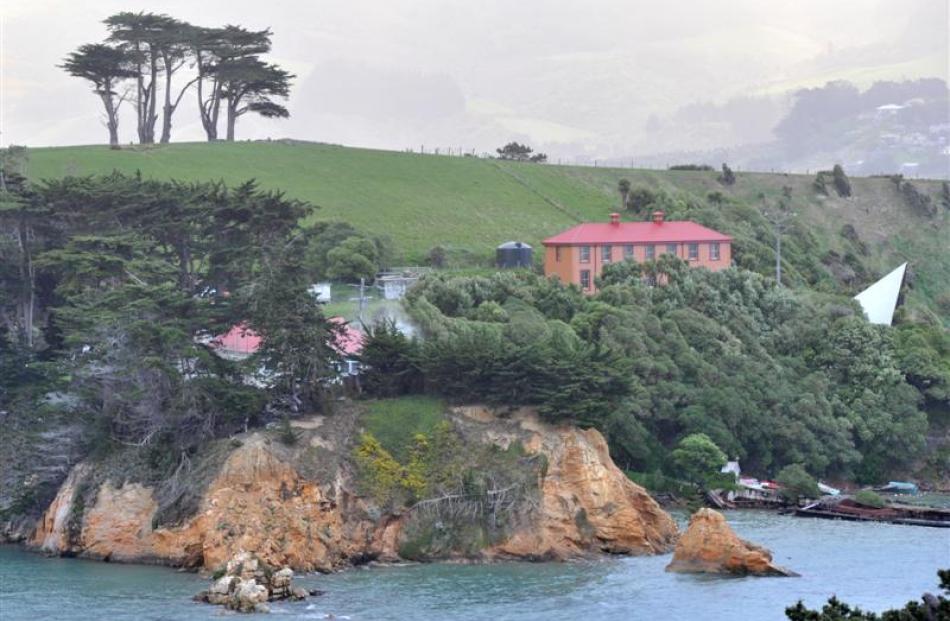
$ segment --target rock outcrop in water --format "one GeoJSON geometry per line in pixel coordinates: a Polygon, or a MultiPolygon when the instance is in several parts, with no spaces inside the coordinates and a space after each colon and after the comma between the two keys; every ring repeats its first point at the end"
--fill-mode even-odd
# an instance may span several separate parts
{"type": "Polygon", "coordinates": [[[215,578],[210,588],[196,595],[195,600],[225,607],[238,612],[268,612],[267,602],[282,600],[304,600],[309,595],[304,589],[292,586],[293,571],[287,567],[275,571],[259,562],[253,555],[243,552],[228,561],[223,575],[215,578]]]}
{"type": "MultiPolygon", "coordinates": [[[[172,524],[161,524],[155,488],[110,477],[96,479],[96,466],[86,462],[74,468],[35,530],[31,543],[49,552],[128,562],[154,562],[179,566],[219,569],[240,552],[247,551],[268,566],[324,571],[370,560],[393,561],[407,557],[419,539],[431,540],[432,528],[445,530],[441,519],[427,521],[417,507],[387,508],[360,491],[351,459],[357,428],[340,415],[329,424],[322,416],[298,423],[299,442],[288,447],[265,432],[252,432],[230,445],[222,464],[201,488],[197,510],[172,524]]],[[[652,554],[669,551],[677,535],[675,523],[643,489],[629,480],[610,460],[606,443],[599,432],[543,423],[530,411],[520,411],[502,419],[483,407],[457,408],[448,419],[468,446],[493,445],[505,450],[515,441],[526,454],[525,463],[543,459],[544,469],[524,470],[533,480],[506,520],[489,538],[479,531],[471,541],[460,543],[452,536],[444,537],[449,543],[409,558],[515,559],[564,559],[601,553],[652,554]]]]}
{"type": "Polygon", "coordinates": [[[797,574],[772,563],[772,555],[767,549],[741,539],[732,531],[722,514],[712,509],[702,508],[692,516],[688,527],[677,543],[671,563],[666,567],[667,571],[686,573],[706,573],[765,576],[796,576],[797,574]]]}

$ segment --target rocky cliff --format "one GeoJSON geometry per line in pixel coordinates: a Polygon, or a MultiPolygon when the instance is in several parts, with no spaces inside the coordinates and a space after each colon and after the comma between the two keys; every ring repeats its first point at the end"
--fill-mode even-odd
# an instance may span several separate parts
{"type": "Polygon", "coordinates": [[[491,491],[458,501],[452,498],[426,499],[407,506],[379,501],[362,488],[352,457],[359,424],[355,414],[305,420],[295,423],[296,440],[289,447],[269,431],[256,431],[230,441],[221,465],[199,486],[196,510],[169,524],[162,514],[156,488],[126,480],[120,475],[104,476],[90,460],[79,464],[70,473],[31,536],[32,545],[52,553],[131,562],[158,562],[177,566],[219,568],[238,552],[252,552],[266,564],[304,570],[327,570],[353,563],[404,558],[563,559],[600,553],[649,554],[669,551],[677,535],[675,523],[643,489],[633,483],[611,462],[605,441],[598,432],[542,423],[528,410],[499,417],[485,408],[458,408],[445,417],[468,451],[488,447],[486,455],[500,454],[517,442],[520,457],[512,462],[526,476],[489,502],[491,491]],[[455,536],[460,532],[477,533],[464,541],[455,536]]]}

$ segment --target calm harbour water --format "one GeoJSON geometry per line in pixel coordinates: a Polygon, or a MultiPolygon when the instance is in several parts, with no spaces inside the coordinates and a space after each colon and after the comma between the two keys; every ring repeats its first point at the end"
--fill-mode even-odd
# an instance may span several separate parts
{"type": "MultiPolygon", "coordinates": [[[[270,618],[439,621],[446,620],[522,620],[531,621],[635,619],[784,620],[784,608],[800,599],[815,607],[832,595],[876,612],[918,598],[925,591],[936,592],[936,569],[950,566],[950,529],[814,520],[750,511],[726,514],[738,535],[771,548],[776,561],[802,574],[801,578],[730,578],[668,574],[663,570],[670,557],[614,558],[596,562],[531,564],[461,565],[440,564],[358,569],[331,575],[298,576],[299,585],[325,590],[326,594],[301,603],[273,604],[270,618]]],[[[9,621],[50,619],[173,620],[219,619],[232,616],[219,608],[190,602],[191,596],[208,585],[202,577],[165,568],[46,558],[11,546],[0,546],[0,620],[9,621]]],[[[269,618],[255,614],[244,618],[269,618]]]]}

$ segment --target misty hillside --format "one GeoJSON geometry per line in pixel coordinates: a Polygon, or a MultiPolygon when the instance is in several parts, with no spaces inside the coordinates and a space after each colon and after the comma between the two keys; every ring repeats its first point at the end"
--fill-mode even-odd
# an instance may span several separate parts
{"type": "Polygon", "coordinates": [[[390,238],[398,264],[422,263],[435,245],[446,248],[451,266],[490,265],[496,244],[519,239],[540,248],[540,240],[582,221],[602,220],[619,208],[618,181],[625,177],[647,200],[640,214],[625,211],[624,218],[639,219],[654,208],[665,209],[672,218],[691,218],[735,236],[737,264],[771,276],[774,263],[772,226],[762,217],[762,209],[775,210],[782,201],[797,214],[784,240],[785,279],[820,290],[853,293],[906,260],[912,265],[907,310],[950,318],[950,252],[950,230],[943,183],[916,179],[899,185],[889,178],[851,178],[852,197],[842,199],[833,189],[817,192],[814,175],[740,173],[734,186],[719,184],[716,171],[662,171],[542,165],[466,157],[452,157],[368,150],[289,141],[226,144],[185,144],[114,151],[98,146],[31,149],[25,171],[34,180],[70,175],[140,171],[145,176],[183,180],[220,179],[232,184],[250,179],[319,206],[316,220],[343,220],[370,234],[390,238]]]}
{"type": "Polygon", "coordinates": [[[864,91],[848,81],[833,81],[821,87],[801,89],[781,95],[741,96],[722,103],[704,102],[685,105],[666,118],[654,117],[644,129],[660,141],[666,136],[676,136],[685,147],[658,155],[635,157],[635,161],[659,166],[680,161],[725,162],[748,170],[814,171],[840,163],[855,175],[902,174],[915,177],[950,178],[950,93],[944,80],[935,78],[900,82],[879,80],[864,91]]]}

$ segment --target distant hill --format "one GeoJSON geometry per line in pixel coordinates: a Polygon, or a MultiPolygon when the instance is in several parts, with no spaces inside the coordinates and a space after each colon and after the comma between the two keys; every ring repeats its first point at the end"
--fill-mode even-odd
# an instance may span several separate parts
{"type": "Polygon", "coordinates": [[[748,170],[815,171],[839,163],[855,174],[869,175],[901,173],[905,176],[950,179],[950,92],[944,79],[928,78],[909,81],[878,81],[862,92],[855,84],[843,81],[830,82],[821,87],[801,89],[781,95],[743,96],[718,104],[709,102],[688,104],[678,109],[667,119],[656,119],[644,129],[658,138],[675,135],[687,149],[633,157],[641,165],[652,166],[683,161],[728,162],[735,167],[748,170]]]}
{"type": "MultiPolygon", "coordinates": [[[[945,322],[950,314],[950,210],[942,206],[941,181],[912,180],[914,187],[931,198],[936,215],[927,215],[913,208],[889,178],[852,178],[853,197],[825,196],[815,191],[814,176],[741,172],[735,185],[726,187],[717,182],[715,171],[668,171],[540,165],[484,159],[369,150],[291,141],[177,144],[112,151],[99,145],[30,150],[25,173],[33,179],[120,171],[180,180],[221,179],[232,184],[250,179],[319,206],[315,219],[346,221],[367,232],[392,238],[399,263],[420,263],[433,246],[442,245],[455,265],[488,264],[498,243],[519,239],[540,248],[540,240],[583,220],[604,220],[619,207],[618,180],[627,177],[635,188],[646,188],[655,195],[654,207],[665,209],[674,218],[691,218],[735,236],[739,265],[770,275],[774,261],[772,228],[761,214],[764,205],[773,208],[786,195],[796,218],[784,241],[787,279],[824,291],[853,292],[905,260],[912,264],[908,311],[938,314],[945,322]]],[[[645,217],[627,212],[630,219],[645,217]]]]}

